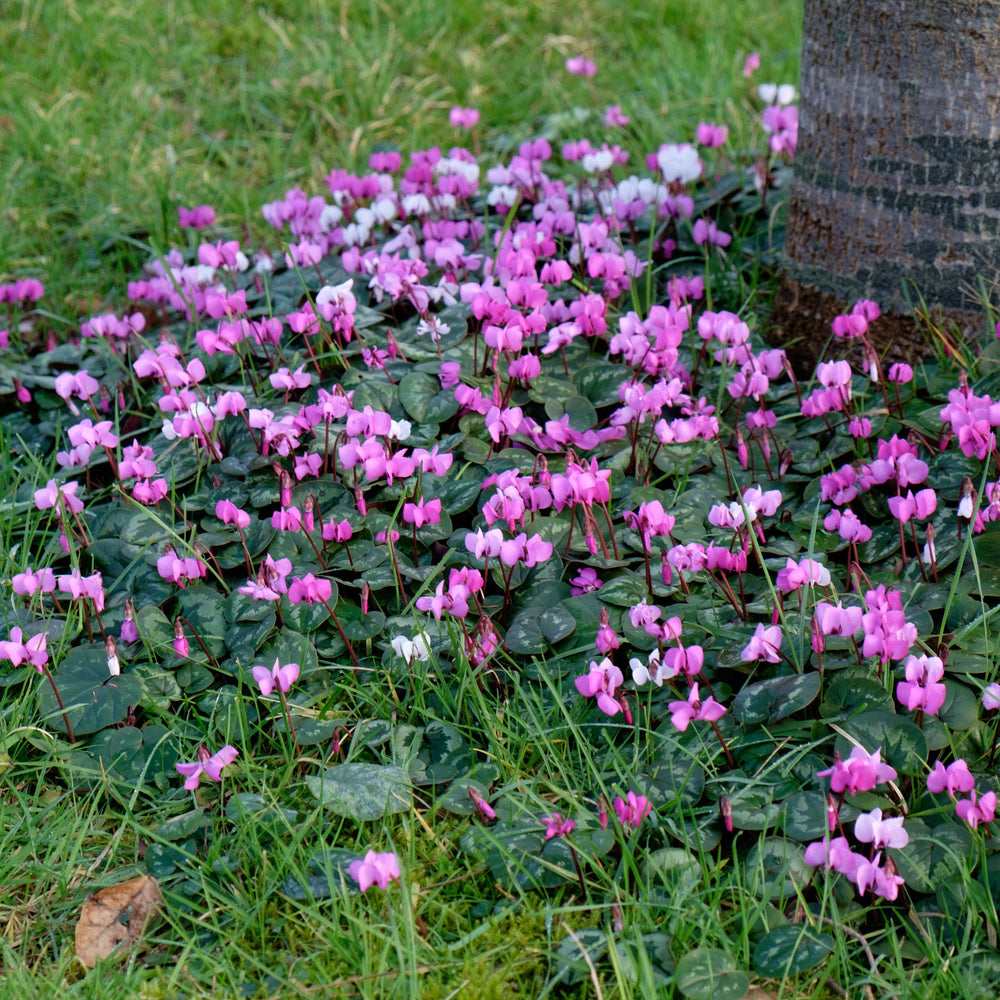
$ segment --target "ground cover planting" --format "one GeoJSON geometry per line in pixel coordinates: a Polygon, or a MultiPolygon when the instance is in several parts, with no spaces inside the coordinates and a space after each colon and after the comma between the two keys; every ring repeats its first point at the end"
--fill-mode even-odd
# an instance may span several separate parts
{"type": "MultiPolygon", "coordinates": [[[[723,121],[628,156],[622,107],[604,107],[585,130],[563,117],[501,157],[487,151],[479,109],[459,104],[441,119],[441,146],[374,149],[365,169],[339,168],[263,203],[266,238],[249,242],[221,225],[211,204],[175,205],[170,239],[128,280],[119,309],[94,313],[64,337],[47,318],[45,283],[26,275],[2,284],[5,623],[1,642],[5,973],[13,988],[92,996],[344,996],[987,997],[997,994],[996,742],[1000,699],[994,633],[1000,500],[997,318],[983,305],[984,343],[970,346],[931,328],[932,360],[884,366],[876,350],[879,304],[859,301],[833,324],[823,363],[802,373],[767,339],[767,308],[797,127],[794,86],[763,83],[753,54],[744,69],[760,125],[760,148],[735,147],[723,121]]],[[[566,81],[585,84],[600,67],[580,53],[560,67],[566,81]]]]}

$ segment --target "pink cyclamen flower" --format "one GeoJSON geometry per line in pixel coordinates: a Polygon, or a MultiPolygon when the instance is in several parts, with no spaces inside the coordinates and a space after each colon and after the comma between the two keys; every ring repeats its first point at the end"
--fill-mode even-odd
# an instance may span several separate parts
{"type": "Polygon", "coordinates": [[[329,580],[317,578],[311,573],[307,573],[304,577],[294,577],[288,589],[288,599],[292,604],[307,603],[311,605],[317,601],[326,602],[330,600],[332,593],[332,586],[329,580]]]}
{"type": "Polygon", "coordinates": [[[684,732],[692,720],[696,719],[714,722],[725,714],[725,708],[710,696],[702,702],[699,696],[699,684],[693,684],[686,701],[675,701],[670,703],[671,721],[678,730],[684,732]]]}
{"type": "Polygon", "coordinates": [[[853,878],[857,886],[859,894],[864,895],[870,887],[875,894],[891,901],[897,899],[899,888],[905,881],[897,872],[891,858],[887,859],[885,866],[880,865],[881,855],[879,851],[871,861],[864,860],[858,865],[853,878]]]}
{"type": "MultiPolygon", "coordinates": [[[[603,581],[598,578],[595,570],[590,567],[584,567],[579,572],[576,577],[570,580],[572,595],[576,596],[592,592],[597,590],[603,585],[603,581]]],[[[1000,685],[998,685],[998,691],[1000,691],[1000,685]]]]}
{"type": "Polygon", "coordinates": [[[860,747],[855,747],[846,761],[837,758],[832,768],[817,773],[817,777],[831,776],[831,790],[838,794],[845,791],[853,795],[860,791],[869,791],[881,782],[896,780],[897,772],[890,766],[881,761],[880,748],[870,755],[860,747]]]}
{"type": "Polygon", "coordinates": [[[581,55],[577,55],[567,59],[565,63],[566,70],[572,74],[591,78],[596,74],[597,70],[595,62],[581,55]]]}
{"type": "Polygon", "coordinates": [[[721,147],[727,139],[729,130],[727,126],[712,123],[702,122],[697,126],[696,133],[696,142],[699,144],[708,148],[714,148],[721,147]]]}
{"type": "Polygon", "coordinates": [[[546,841],[555,837],[562,837],[567,836],[576,826],[576,822],[570,819],[565,819],[558,813],[554,813],[550,816],[543,819],[546,826],[545,839],[546,841]]]}
{"type": "Polygon", "coordinates": [[[911,711],[922,709],[928,714],[937,714],[946,699],[946,686],[941,682],[944,672],[943,661],[938,657],[923,655],[919,657],[911,655],[907,659],[905,665],[906,680],[899,683],[896,691],[897,699],[911,711]]]}
{"type": "Polygon", "coordinates": [[[189,763],[178,762],[175,766],[177,772],[187,777],[184,783],[185,790],[193,790],[197,788],[202,775],[212,781],[221,782],[222,770],[234,761],[239,754],[238,750],[231,745],[226,745],[212,756],[204,746],[200,746],[198,752],[198,761],[189,763]]]}
{"type": "Polygon", "coordinates": [[[467,788],[467,792],[478,812],[487,820],[495,820],[497,816],[496,812],[486,799],[481,795],[477,789],[470,785],[467,788]]]}
{"type": "Polygon", "coordinates": [[[974,829],[978,828],[979,822],[986,823],[992,822],[995,817],[997,802],[997,795],[991,791],[979,797],[973,788],[968,799],[961,799],[956,804],[956,814],[974,829]]]}
{"type": "Polygon", "coordinates": [[[200,205],[190,209],[180,206],[178,208],[179,226],[183,228],[203,229],[211,225],[217,220],[214,209],[207,205],[200,205]]]}
{"type": "Polygon", "coordinates": [[[633,826],[638,827],[642,822],[652,811],[652,805],[648,798],[638,795],[633,791],[629,791],[625,800],[617,796],[612,804],[622,826],[633,826]]]}
{"type": "Polygon", "coordinates": [[[612,105],[605,109],[603,117],[603,121],[605,125],[614,127],[615,126],[622,127],[628,125],[630,120],[622,111],[620,105],[612,105]]]}
{"type": "Polygon", "coordinates": [[[782,659],[778,652],[782,641],[782,633],[779,626],[766,626],[762,624],[758,624],[753,636],[741,654],[742,659],[748,662],[754,660],[763,659],[768,662],[777,663],[782,659]]]}
{"type": "Polygon", "coordinates": [[[300,667],[298,663],[281,664],[277,657],[272,667],[254,666],[252,672],[254,679],[257,683],[263,696],[268,697],[276,687],[283,693],[287,692],[299,677],[300,667]]]}
{"type": "Polygon", "coordinates": [[[845,837],[838,837],[830,839],[811,843],[806,847],[804,860],[806,864],[813,867],[823,866],[846,875],[853,880],[856,871],[859,865],[867,861],[864,856],[852,850],[849,843],[845,837]]]}
{"type": "Polygon", "coordinates": [[[417,503],[408,502],[404,503],[403,512],[403,521],[413,524],[416,528],[420,528],[427,524],[438,524],[441,519],[442,502],[440,498],[435,498],[426,502],[422,496],[417,503]]]}
{"type": "Polygon", "coordinates": [[[755,71],[760,67],[760,55],[756,52],[750,52],[745,58],[743,69],[743,75],[748,78],[752,76],[755,71]]]}
{"type": "Polygon", "coordinates": [[[480,110],[470,107],[453,106],[449,112],[449,122],[453,127],[460,128],[473,128],[478,124],[480,117],[480,110]]]}
{"type": "Polygon", "coordinates": [[[224,523],[237,525],[240,528],[245,528],[249,526],[250,522],[250,514],[238,507],[230,500],[222,500],[217,503],[215,511],[216,517],[224,523]]]}
{"type": "Polygon", "coordinates": [[[945,767],[940,760],[936,762],[934,770],[928,775],[926,783],[928,791],[935,793],[946,791],[949,796],[954,799],[957,792],[966,793],[971,792],[975,786],[975,781],[964,759],[960,759],[945,767]]]}
{"type": "Polygon", "coordinates": [[[598,708],[606,714],[613,717],[622,708],[614,696],[617,688],[622,684],[624,679],[622,673],[608,658],[604,658],[599,664],[591,660],[588,673],[575,679],[575,685],[580,694],[587,698],[596,696],[598,708]]]}
{"type": "Polygon", "coordinates": [[[28,568],[23,572],[14,575],[12,579],[12,586],[15,593],[28,597],[32,596],[37,592],[44,594],[53,592],[56,588],[56,580],[52,568],[45,567],[36,571],[28,568]]]}
{"type": "Polygon", "coordinates": [[[984,690],[982,696],[982,703],[984,708],[989,711],[995,710],[1000,708],[1000,684],[994,683],[990,683],[984,690]]]}
{"type": "Polygon", "coordinates": [[[831,578],[829,571],[822,564],[810,559],[805,559],[798,561],[788,558],[786,562],[786,567],[778,572],[776,583],[777,589],[786,592],[794,591],[807,584],[826,586],[830,584],[831,578]]]}
{"type": "Polygon", "coordinates": [[[40,674],[48,661],[47,646],[47,632],[40,632],[24,640],[22,629],[16,626],[11,628],[8,641],[0,641],[0,658],[9,660],[15,667],[24,662],[32,663],[40,674]]]}
{"type": "Polygon", "coordinates": [[[401,879],[401,872],[397,856],[392,852],[378,853],[370,849],[363,859],[355,859],[349,866],[349,876],[358,883],[361,892],[365,892],[373,885],[383,889],[387,888],[390,881],[395,881],[401,879]]]}

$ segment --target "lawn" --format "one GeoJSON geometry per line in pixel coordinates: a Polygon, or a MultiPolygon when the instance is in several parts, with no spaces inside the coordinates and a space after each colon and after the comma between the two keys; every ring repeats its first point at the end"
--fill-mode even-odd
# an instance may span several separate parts
{"type": "Polygon", "coordinates": [[[2,27],[9,68],[0,104],[0,283],[3,627],[0,631],[0,943],[6,997],[682,997],[691,1000],[993,997],[999,986],[995,753],[1000,689],[994,637],[1000,509],[996,338],[872,372],[844,361],[879,333],[878,305],[860,302],[839,318],[817,371],[797,374],[766,336],[794,141],[794,95],[763,86],[795,80],[799,5],[668,3],[641,10],[520,3],[472,15],[456,5],[188,4],[117,6],[23,2],[2,27]]]}

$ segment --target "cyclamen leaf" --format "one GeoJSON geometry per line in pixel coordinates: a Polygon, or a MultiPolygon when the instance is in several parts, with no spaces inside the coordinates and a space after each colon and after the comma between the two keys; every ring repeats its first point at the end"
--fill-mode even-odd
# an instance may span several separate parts
{"type": "Polygon", "coordinates": [[[783,677],[773,678],[749,685],[741,690],[732,703],[733,716],[739,722],[746,725],[753,725],[765,722],[775,722],[804,708],[818,696],[821,686],[820,675],[814,672],[783,677]]]}
{"type": "Polygon", "coordinates": [[[821,963],[834,947],[833,937],[810,928],[807,924],[789,924],[770,931],[760,941],[754,951],[753,963],[756,973],[771,979],[780,979],[800,973],[821,963]]]}
{"type": "Polygon", "coordinates": [[[394,766],[381,766],[363,763],[345,763],[328,768],[321,776],[307,776],[306,785],[318,801],[330,811],[357,821],[375,820],[384,816],[409,811],[412,795],[409,777],[404,769],[394,766]]]}
{"type": "Polygon", "coordinates": [[[675,980],[677,989],[690,1000],[741,1000],[749,987],[749,978],[726,952],[713,948],[697,948],[682,957],[677,965],[675,980]]]}

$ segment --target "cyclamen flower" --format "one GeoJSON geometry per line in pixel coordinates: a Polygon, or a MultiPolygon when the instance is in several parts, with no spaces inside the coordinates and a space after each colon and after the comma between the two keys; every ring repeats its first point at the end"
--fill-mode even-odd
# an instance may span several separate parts
{"type": "Polygon", "coordinates": [[[871,861],[864,860],[858,866],[854,874],[854,880],[857,886],[859,894],[863,896],[870,887],[875,894],[891,901],[898,897],[898,890],[905,880],[898,874],[891,858],[887,859],[885,866],[880,866],[881,852],[878,852],[871,861]]]}
{"type": "Polygon", "coordinates": [[[982,697],[982,703],[984,708],[989,711],[995,710],[1000,708],[1000,684],[995,683],[991,683],[984,689],[982,697]]]}
{"type": "Polygon", "coordinates": [[[15,626],[10,629],[9,640],[0,641],[0,658],[9,660],[15,667],[24,662],[31,663],[41,674],[48,661],[47,646],[47,632],[43,631],[31,636],[25,642],[21,628],[15,626]]]}
{"type": "Polygon", "coordinates": [[[238,750],[231,745],[226,745],[212,756],[204,746],[200,746],[198,752],[198,761],[189,763],[178,762],[175,766],[177,772],[187,777],[184,783],[185,789],[193,791],[198,787],[202,775],[212,781],[221,782],[223,769],[234,761],[239,754],[238,750]]]}
{"type": "Polygon", "coordinates": [[[554,813],[543,820],[546,826],[545,839],[546,841],[555,837],[565,837],[574,829],[576,825],[575,821],[568,819],[564,819],[560,813],[554,813]]]}
{"type": "Polygon", "coordinates": [[[460,128],[473,128],[478,124],[480,117],[480,111],[474,108],[470,107],[453,106],[449,112],[449,122],[453,127],[460,128]]]}
{"type": "Polygon", "coordinates": [[[991,791],[979,797],[973,788],[968,799],[959,800],[956,804],[956,814],[974,829],[978,827],[979,823],[991,823],[995,817],[997,802],[997,795],[991,791]]]}
{"type": "Polygon", "coordinates": [[[318,601],[324,603],[330,600],[332,593],[332,585],[330,580],[316,578],[312,573],[308,573],[303,577],[294,577],[288,589],[288,598],[291,604],[299,604],[304,602],[310,605],[318,601]]]}
{"type": "Polygon", "coordinates": [[[572,74],[591,78],[596,74],[597,70],[595,62],[580,55],[567,58],[565,65],[566,70],[572,74]]]}
{"type": "Polygon", "coordinates": [[[441,519],[441,509],[442,505],[440,497],[426,502],[422,496],[417,503],[407,502],[403,504],[403,520],[419,528],[426,524],[438,524],[441,519]]]}
{"type": "Polygon", "coordinates": [[[608,658],[604,658],[599,664],[591,660],[589,671],[586,675],[576,678],[575,685],[580,694],[587,698],[596,696],[598,708],[607,715],[613,716],[621,710],[621,706],[614,696],[617,689],[623,682],[624,678],[621,672],[608,658]]]}
{"type": "Polygon", "coordinates": [[[699,696],[699,688],[698,684],[692,684],[687,701],[675,701],[670,703],[671,721],[678,730],[684,732],[692,720],[698,719],[714,722],[723,716],[727,710],[721,704],[709,696],[702,702],[699,696]]]}
{"type": "Polygon", "coordinates": [[[779,590],[786,592],[797,590],[805,584],[811,584],[821,586],[828,586],[831,581],[831,576],[828,570],[818,562],[810,559],[804,559],[797,562],[789,557],[786,563],[786,567],[777,574],[776,585],[779,590]]]}
{"type": "Polygon", "coordinates": [[[216,214],[213,208],[207,205],[200,205],[190,209],[180,206],[178,208],[179,226],[183,228],[201,229],[212,225],[216,219],[216,214]]]}
{"type": "Polygon", "coordinates": [[[51,568],[46,567],[35,571],[29,568],[23,572],[14,575],[12,579],[12,587],[15,593],[25,596],[32,596],[37,592],[44,594],[53,592],[56,588],[56,581],[54,573],[51,568]]]}
{"type": "Polygon", "coordinates": [[[644,796],[639,796],[633,791],[628,791],[626,800],[617,796],[612,804],[622,826],[631,826],[638,827],[642,822],[652,811],[652,803],[644,796]]]}
{"type": "Polygon", "coordinates": [[[860,747],[855,747],[846,761],[837,758],[832,768],[817,773],[817,777],[831,776],[831,790],[838,794],[846,791],[851,795],[870,790],[880,783],[895,780],[898,773],[890,766],[881,762],[880,749],[870,755],[860,747]]]}
{"type": "Polygon", "coordinates": [[[216,506],[215,513],[217,518],[226,524],[233,524],[241,528],[245,528],[249,526],[251,518],[249,513],[239,508],[230,500],[220,500],[216,506]]]}
{"type": "Polygon", "coordinates": [[[285,694],[298,678],[300,670],[299,663],[280,664],[280,660],[276,658],[272,667],[256,666],[252,668],[252,674],[260,689],[262,695],[268,697],[276,687],[285,694]]]}
{"type": "Polygon", "coordinates": [[[402,659],[411,665],[414,660],[427,661],[430,657],[430,641],[426,633],[417,632],[412,638],[402,635],[394,637],[391,642],[392,650],[402,659]]]}
{"type": "Polygon", "coordinates": [[[362,893],[366,892],[373,885],[383,889],[387,888],[390,881],[395,881],[401,879],[401,872],[398,860],[395,854],[391,852],[377,853],[370,849],[363,859],[357,859],[351,862],[348,869],[351,878],[357,882],[362,893]]]}
{"type": "Polygon", "coordinates": [[[766,626],[762,624],[758,624],[753,636],[741,654],[742,659],[748,662],[753,660],[762,659],[772,663],[778,663],[781,659],[779,652],[782,640],[782,633],[779,626],[766,626]]]}
{"type": "Polygon", "coordinates": [[[945,767],[939,760],[935,764],[935,768],[927,778],[926,785],[929,792],[936,793],[946,791],[949,796],[954,799],[957,792],[965,793],[973,791],[975,785],[975,781],[964,759],[960,759],[945,767]]]}
{"type": "Polygon", "coordinates": [[[859,841],[873,844],[875,848],[893,847],[898,848],[905,847],[909,840],[909,836],[903,828],[904,817],[898,817],[883,819],[881,809],[877,808],[868,813],[863,813],[856,818],[854,830],[855,835],[859,841]]]}
{"type": "MultiPolygon", "coordinates": [[[[598,578],[595,570],[590,567],[583,567],[579,572],[576,577],[570,580],[571,588],[571,594],[576,596],[592,592],[597,590],[603,585],[603,581],[598,578]]],[[[1000,700],[998,700],[998,706],[1000,706],[1000,700]]]]}
{"type": "Polygon", "coordinates": [[[946,698],[946,686],[941,682],[944,672],[944,664],[938,656],[911,656],[907,660],[905,666],[906,680],[898,683],[896,694],[899,701],[911,711],[921,709],[931,715],[938,713],[946,698]]]}

